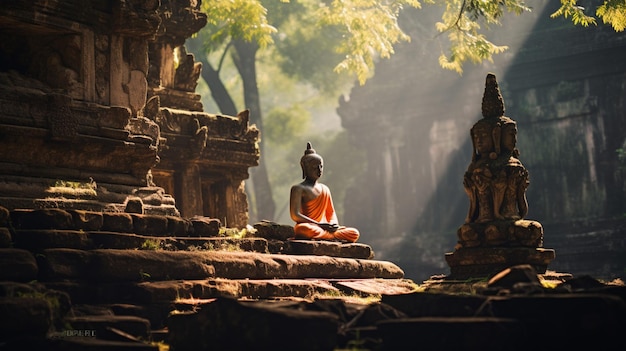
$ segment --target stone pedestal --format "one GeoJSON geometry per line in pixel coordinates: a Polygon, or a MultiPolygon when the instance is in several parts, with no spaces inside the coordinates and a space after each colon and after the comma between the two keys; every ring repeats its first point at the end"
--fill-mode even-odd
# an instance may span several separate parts
{"type": "Polygon", "coordinates": [[[445,259],[451,269],[450,279],[462,279],[490,277],[509,267],[523,264],[532,265],[539,274],[545,273],[548,265],[555,257],[555,250],[543,248],[543,226],[537,221],[525,219],[528,212],[528,203],[526,197],[526,190],[530,184],[528,172],[519,159],[520,153],[516,146],[517,138],[517,123],[505,114],[504,102],[494,74],[488,73],[485,82],[485,90],[481,107],[483,118],[476,122],[470,130],[473,148],[471,162],[466,171],[463,180],[464,189],[470,200],[469,210],[464,224],[460,226],[457,232],[458,241],[454,252],[445,254],[445,259]]]}
{"type": "Polygon", "coordinates": [[[445,254],[446,261],[450,267],[452,273],[447,277],[450,279],[461,279],[478,278],[491,276],[509,267],[521,264],[529,264],[535,268],[537,272],[541,274],[545,273],[548,265],[555,257],[555,250],[542,248],[520,247],[476,247],[472,248],[460,248],[450,253],[445,254]]]}
{"type": "Polygon", "coordinates": [[[543,248],[543,227],[539,222],[532,220],[502,220],[483,223],[465,223],[457,230],[458,240],[454,253],[446,253],[445,258],[451,269],[451,279],[462,279],[484,277],[495,274],[504,269],[519,264],[530,264],[540,273],[545,273],[548,265],[555,257],[555,250],[543,248]]]}

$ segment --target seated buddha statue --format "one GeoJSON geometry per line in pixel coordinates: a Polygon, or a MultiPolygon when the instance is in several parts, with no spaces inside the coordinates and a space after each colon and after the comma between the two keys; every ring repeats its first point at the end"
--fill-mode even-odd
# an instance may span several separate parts
{"type": "Polygon", "coordinates": [[[291,187],[290,196],[290,215],[294,223],[294,239],[323,240],[351,242],[356,242],[360,234],[358,229],[339,225],[330,190],[326,185],[318,182],[323,172],[323,158],[312,148],[311,143],[307,143],[307,147],[300,161],[302,172],[303,181],[291,187]]]}

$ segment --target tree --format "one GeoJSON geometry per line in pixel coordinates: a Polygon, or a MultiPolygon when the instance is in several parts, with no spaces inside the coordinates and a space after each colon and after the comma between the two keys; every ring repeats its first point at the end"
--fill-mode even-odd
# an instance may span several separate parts
{"type": "MultiPolygon", "coordinates": [[[[327,6],[314,0],[306,0],[278,3],[266,2],[274,7],[273,25],[268,24],[268,11],[258,0],[216,0],[203,3],[203,9],[208,13],[207,37],[205,41],[206,52],[222,51],[222,55],[216,68],[205,58],[199,57],[207,72],[202,74],[209,87],[222,113],[236,115],[235,104],[219,78],[220,66],[224,56],[229,53],[242,79],[245,105],[250,111],[251,121],[263,132],[263,125],[258,86],[256,80],[256,60],[258,51],[274,41],[273,37],[281,23],[292,21],[294,16],[298,17],[295,22],[313,19],[312,23],[323,28],[332,28],[338,30],[341,40],[337,40],[336,52],[346,57],[336,68],[337,72],[347,71],[355,72],[360,81],[364,82],[371,73],[375,56],[388,57],[393,51],[393,44],[408,37],[398,28],[397,17],[403,4],[419,6],[415,0],[404,0],[383,4],[368,0],[338,1],[327,6]],[[352,22],[347,26],[338,26],[345,21],[352,22]]],[[[259,166],[252,172],[256,216],[260,219],[273,219],[275,208],[272,198],[265,162],[262,155],[259,166]]],[[[264,144],[261,139],[260,148],[263,156],[264,144]]]]}

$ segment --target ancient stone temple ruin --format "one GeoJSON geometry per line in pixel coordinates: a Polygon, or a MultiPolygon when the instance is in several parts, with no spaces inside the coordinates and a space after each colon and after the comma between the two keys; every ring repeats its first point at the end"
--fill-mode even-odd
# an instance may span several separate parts
{"type": "MultiPolygon", "coordinates": [[[[186,51],[182,43],[207,22],[196,0],[39,0],[31,1],[3,1],[0,10],[0,274],[0,350],[144,350],[148,351],[275,350],[403,349],[408,343],[422,349],[487,350],[513,345],[520,350],[551,350],[593,341],[597,349],[609,349],[601,342],[620,340],[626,307],[619,297],[609,295],[550,297],[548,303],[534,298],[481,295],[442,296],[421,292],[396,263],[374,259],[374,251],[367,244],[330,241],[291,240],[294,227],[268,222],[257,223],[239,237],[219,231],[247,225],[247,203],[242,182],[259,159],[258,130],[249,124],[248,111],[230,117],[203,112],[195,87],[201,68],[186,51]],[[372,303],[354,302],[360,298],[379,299],[372,303]]],[[[549,261],[549,250],[541,251],[540,224],[523,220],[525,175],[511,139],[499,149],[486,148],[488,157],[476,155],[467,183],[473,204],[456,251],[449,256],[453,274],[472,273],[506,263],[529,262],[540,268],[549,261]],[[495,192],[485,188],[482,175],[495,192]],[[497,197],[500,211],[492,211],[497,197]]],[[[491,135],[510,139],[511,122],[500,114],[485,116],[491,135]]]]}
{"type": "Polygon", "coordinates": [[[243,182],[248,176],[248,168],[258,164],[258,130],[249,124],[247,110],[234,117],[203,112],[200,97],[195,90],[201,67],[185,49],[184,41],[207,23],[197,1],[44,1],[3,3],[0,16],[0,204],[7,208],[61,208],[100,211],[122,211],[189,217],[200,215],[218,219],[230,227],[241,227],[247,225],[247,203],[243,182]]]}
{"type": "Polygon", "coordinates": [[[482,118],[473,125],[470,132],[473,147],[472,158],[463,179],[464,188],[469,198],[469,208],[465,222],[457,231],[458,243],[453,253],[446,254],[445,258],[451,269],[451,276],[457,278],[478,277],[491,275],[511,266],[521,264],[531,264],[539,273],[545,273],[548,265],[555,257],[555,250],[543,248],[543,228],[540,222],[524,218],[528,212],[528,205],[526,191],[529,185],[529,174],[519,158],[521,152],[516,148],[517,132],[517,123],[512,119],[504,115],[505,108],[495,75],[489,73],[486,78],[485,88],[482,104],[482,118]]]}

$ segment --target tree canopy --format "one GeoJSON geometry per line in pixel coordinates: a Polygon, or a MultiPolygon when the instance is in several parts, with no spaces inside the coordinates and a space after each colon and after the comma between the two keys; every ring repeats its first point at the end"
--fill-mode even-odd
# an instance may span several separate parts
{"type": "MultiPolygon", "coordinates": [[[[507,46],[493,44],[481,30],[492,25],[500,25],[504,13],[521,14],[532,10],[523,0],[419,0],[282,0],[278,3],[259,0],[212,0],[203,3],[203,8],[208,15],[211,37],[209,43],[215,47],[221,45],[230,38],[235,38],[257,42],[261,48],[273,43],[278,23],[269,22],[268,18],[276,19],[268,10],[280,11],[280,5],[299,6],[307,13],[307,20],[319,29],[333,28],[341,39],[333,42],[333,49],[339,58],[334,67],[335,72],[348,72],[355,75],[361,85],[371,76],[376,59],[390,57],[394,52],[394,45],[402,41],[409,41],[410,37],[402,30],[398,23],[399,12],[405,7],[421,8],[425,4],[443,7],[442,18],[436,25],[438,32],[447,34],[448,43],[443,46],[439,61],[440,67],[462,73],[464,64],[468,62],[479,63],[507,50],[507,46]]],[[[561,6],[551,17],[571,18],[574,24],[583,26],[596,25],[598,20],[613,27],[615,31],[623,31],[626,27],[626,3],[622,0],[605,0],[593,10],[579,5],[577,0],[560,0],[561,6]]]]}

